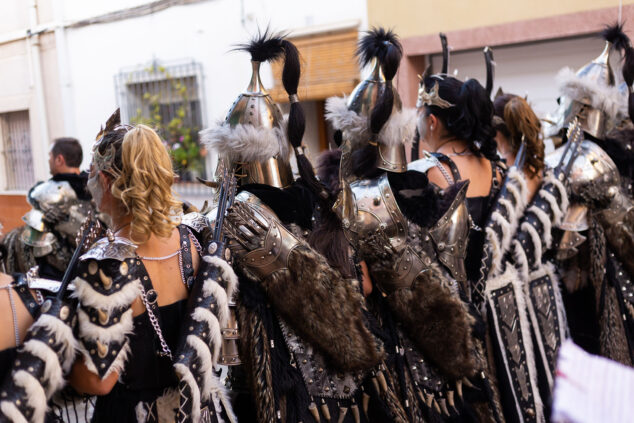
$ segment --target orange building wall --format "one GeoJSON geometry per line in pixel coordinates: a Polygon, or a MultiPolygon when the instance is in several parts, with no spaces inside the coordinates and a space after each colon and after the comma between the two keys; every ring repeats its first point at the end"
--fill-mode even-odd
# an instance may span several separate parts
{"type": "Polygon", "coordinates": [[[16,227],[21,226],[24,224],[20,218],[30,209],[30,205],[27,203],[25,195],[13,194],[0,194],[0,222],[3,226],[2,233],[5,234],[16,227]]]}

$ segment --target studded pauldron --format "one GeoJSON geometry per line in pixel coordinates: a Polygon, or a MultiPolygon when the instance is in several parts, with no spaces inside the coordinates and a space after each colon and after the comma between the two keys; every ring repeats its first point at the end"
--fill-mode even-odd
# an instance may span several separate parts
{"type": "Polygon", "coordinates": [[[124,362],[132,316],[129,311],[132,303],[139,293],[140,263],[130,245],[119,240],[98,242],[95,247],[83,256],[78,267],[78,276],[75,281],[77,295],[80,303],[78,312],[79,322],[79,337],[88,367],[102,378],[106,376],[116,362],[124,362]],[[106,333],[110,334],[107,340],[101,336],[106,333]]]}

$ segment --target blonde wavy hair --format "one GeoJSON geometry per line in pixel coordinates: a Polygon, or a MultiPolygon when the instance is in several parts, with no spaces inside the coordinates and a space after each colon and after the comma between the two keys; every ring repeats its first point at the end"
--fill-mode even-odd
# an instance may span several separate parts
{"type": "Polygon", "coordinates": [[[181,204],[175,200],[171,188],[174,181],[174,175],[171,158],[157,133],[147,125],[138,125],[125,134],[121,146],[121,173],[114,178],[111,190],[114,197],[120,200],[127,213],[133,215],[130,227],[131,240],[135,243],[140,244],[146,242],[152,234],[161,237],[169,237],[174,229],[178,224],[178,218],[181,204]]]}

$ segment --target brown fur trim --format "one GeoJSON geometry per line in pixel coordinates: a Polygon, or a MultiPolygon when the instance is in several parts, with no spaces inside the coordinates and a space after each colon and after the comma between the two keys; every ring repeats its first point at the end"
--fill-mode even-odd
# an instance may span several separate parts
{"type": "Polygon", "coordinates": [[[446,375],[452,378],[460,378],[474,375],[479,367],[474,357],[474,347],[472,339],[472,329],[473,320],[460,298],[448,288],[440,270],[436,266],[418,275],[410,289],[399,289],[388,296],[388,301],[392,310],[408,335],[424,355],[440,370],[446,375]]]}
{"type": "Polygon", "coordinates": [[[326,259],[303,242],[290,253],[288,260],[288,268],[275,272],[261,282],[269,299],[281,316],[298,334],[301,338],[319,349],[336,369],[342,371],[353,371],[371,368],[381,362],[384,354],[381,347],[365,325],[362,311],[363,305],[363,298],[358,288],[356,280],[346,280],[324,260],[326,259]]]}

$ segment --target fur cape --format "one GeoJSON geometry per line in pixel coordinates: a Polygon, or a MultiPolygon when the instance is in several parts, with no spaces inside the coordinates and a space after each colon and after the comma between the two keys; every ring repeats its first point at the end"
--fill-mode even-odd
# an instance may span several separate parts
{"type": "MultiPolygon", "coordinates": [[[[370,368],[378,364],[383,358],[384,354],[381,346],[365,325],[363,313],[363,299],[356,280],[346,280],[327,263],[326,259],[311,248],[305,242],[301,242],[289,255],[287,268],[275,271],[260,282],[269,300],[283,319],[293,328],[302,339],[319,349],[334,368],[343,371],[356,371],[370,368]]],[[[253,276],[245,273],[250,279],[257,280],[253,276]]]]}
{"type": "Polygon", "coordinates": [[[411,288],[399,289],[388,295],[387,299],[391,309],[402,324],[405,331],[422,353],[441,371],[450,378],[457,379],[474,375],[479,367],[474,354],[475,349],[471,329],[474,322],[465,305],[446,283],[441,271],[438,267],[432,265],[430,269],[418,275],[411,288]]]}
{"type": "Polygon", "coordinates": [[[222,157],[227,157],[230,161],[253,162],[263,162],[272,157],[280,157],[287,161],[290,153],[290,145],[286,135],[286,120],[281,127],[268,128],[255,126],[248,124],[238,124],[232,128],[227,122],[219,122],[216,126],[200,131],[201,142],[207,145],[222,157]]]}
{"type": "MultiPolygon", "coordinates": [[[[370,140],[371,136],[368,117],[360,115],[353,111],[348,109],[347,100],[347,96],[342,97],[332,97],[326,100],[326,117],[332,124],[334,129],[342,131],[345,139],[351,143],[352,149],[356,149],[363,146],[370,140]]],[[[414,138],[416,126],[416,109],[408,108],[397,112],[393,111],[388,121],[379,134],[378,142],[384,145],[393,146],[409,142],[414,138]]]]}

